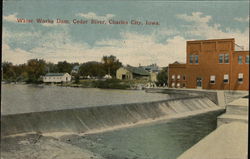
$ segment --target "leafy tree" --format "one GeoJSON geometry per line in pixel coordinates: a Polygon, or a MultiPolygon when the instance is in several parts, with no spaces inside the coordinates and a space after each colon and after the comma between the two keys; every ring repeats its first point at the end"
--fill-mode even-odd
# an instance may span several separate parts
{"type": "Polygon", "coordinates": [[[117,69],[119,69],[122,65],[122,63],[118,61],[120,60],[115,57],[116,56],[111,55],[109,56],[103,56],[102,58],[102,62],[104,66],[104,68],[106,72],[106,74],[109,74],[114,77],[116,74],[117,69]]]}
{"type": "Polygon", "coordinates": [[[56,64],[49,62],[47,63],[46,64],[46,73],[50,73],[48,72],[52,73],[56,73],[59,72],[58,69],[57,64],[56,64]]]}
{"type": "Polygon", "coordinates": [[[14,71],[14,67],[12,63],[10,62],[3,62],[2,65],[3,78],[4,80],[13,81],[14,78],[16,78],[16,73],[14,71]]]}
{"type": "Polygon", "coordinates": [[[79,69],[79,72],[81,76],[86,76],[99,77],[103,77],[105,75],[105,71],[102,63],[97,62],[93,61],[89,62],[87,62],[82,64],[79,69]]]}
{"type": "Polygon", "coordinates": [[[57,63],[57,71],[61,73],[71,73],[73,67],[74,66],[66,61],[61,62],[63,61],[57,63]]]}
{"type": "Polygon", "coordinates": [[[168,85],[168,67],[167,67],[163,68],[163,69],[159,74],[158,72],[157,79],[157,84],[160,85],[164,85],[164,84],[168,85]]]}
{"type": "Polygon", "coordinates": [[[38,81],[40,77],[41,76],[45,74],[46,70],[46,62],[44,60],[40,59],[30,59],[32,60],[28,60],[27,67],[28,82],[33,82],[31,83],[37,82],[38,82],[38,81]]]}
{"type": "Polygon", "coordinates": [[[74,83],[78,84],[80,81],[80,77],[77,73],[75,76],[75,80],[74,83]]]}

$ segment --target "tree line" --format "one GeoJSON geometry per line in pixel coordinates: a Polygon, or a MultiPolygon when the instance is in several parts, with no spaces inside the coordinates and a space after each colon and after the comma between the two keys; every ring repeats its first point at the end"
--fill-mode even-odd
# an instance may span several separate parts
{"type": "Polygon", "coordinates": [[[55,64],[56,63],[46,62],[45,60],[41,59],[31,59],[26,62],[26,63],[18,65],[15,65],[10,62],[3,62],[2,65],[2,77],[4,81],[13,82],[18,82],[37,83],[39,82],[41,78],[40,77],[45,75],[47,73],[67,73],[71,74],[72,70],[75,66],[79,66],[79,72],[72,74],[77,77],[82,76],[89,76],[96,77],[100,78],[107,74],[110,74],[114,78],[116,74],[116,70],[122,66],[122,63],[115,56],[111,55],[109,56],[103,56],[100,62],[94,61],[87,62],[83,63],[70,63],[66,61],[61,61],[55,64]]]}

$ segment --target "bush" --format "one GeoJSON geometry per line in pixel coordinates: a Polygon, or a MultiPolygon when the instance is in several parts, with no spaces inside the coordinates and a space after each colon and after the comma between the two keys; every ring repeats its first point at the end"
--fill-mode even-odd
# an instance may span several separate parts
{"type": "Polygon", "coordinates": [[[127,84],[121,83],[121,81],[117,79],[108,79],[103,81],[99,80],[100,81],[94,81],[93,83],[94,87],[100,88],[111,89],[127,89],[131,87],[127,84]]]}

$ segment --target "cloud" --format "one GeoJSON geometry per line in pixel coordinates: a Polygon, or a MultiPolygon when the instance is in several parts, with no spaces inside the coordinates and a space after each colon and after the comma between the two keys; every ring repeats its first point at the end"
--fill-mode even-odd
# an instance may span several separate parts
{"type": "MultiPolygon", "coordinates": [[[[24,50],[19,48],[13,49],[8,46],[3,48],[4,55],[3,57],[3,61],[9,61],[18,64],[25,63],[28,59],[35,58],[42,58],[47,61],[57,63],[58,61],[62,61],[66,60],[70,62],[81,62],[79,63],[90,61],[101,61],[102,56],[107,55],[114,55],[124,64],[128,64],[136,66],[140,64],[145,65],[156,63],[161,66],[166,66],[176,60],[184,62],[185,60],[185,47],[186,39],[180,36],[175,36],[167,40],[162,43],[157,43],[157,35],[153,33],[149,35],[140,34],[136,32],[121,32],[121,39],[109,39],[97,41],[94,46],[91,46],[86,43],[73,42],[70,34],[68,28],[57,30],[53,32],[51,31],[46,34],[37,32],[38,35],[41,34],[36,46],[29,50],[24,50]]],[[[27,35],[33,35],[28,33],[27,33],[27,35]]]]}
{"type": "Polygon", "coordinates": [[[212,24],[214,25],[209,24],[212,20],[212,16],[204,16],[203,13],[199,12],[193,12],[191,15],[183,14],[176,15],[177,17],[178,18],[188,22],[193,22],[191,25],[183,26],[185,28],[185,32],[182,34],[188,35],[194,37],[194,36],[199,37],[201,38],[199,39],[216,39],[223,38],[221,39],[228,38],[235,38],[237,44],[238,44],[245,47],[245,49],[249,49],[249,36],[248,38],[249,33],[249,29],[248,27],[243,31],[238,30],[236,29],[226,28],[226,30],[222,30],[220,24],[212,24]]]}
{"type": "Polygon", "coordinates": [[[2,57],[3,61],[6,61],[11,62],[15,64],[22,64],[26,62],[28,60],[34,58],[33,54],[30,54],[32,53],[26,51],[19,48],[15,49],[11,49],[9,45],[7,44],[3,44],[2,47],[2,54],[3,52],[2,57]]]}
{"type": "Polygon", "coordinates": [[[235,21],[242,22],[249,22],[249,16],[245,18],[239,17],[234,18],[235,21]]]}
{"type": "Polygon", "coordinates": [[[17,22],[17,15],[19,14],[15,13],[13,14],[11,14],[7,16],[3,16],[3,20],[10,22],[17,22]]]}
{"type": "MultiPolygon", "coordinates": [[[[227,28],[226,30],[222,30],[220,24],[211,24],[212,17],[208,15],[204,15],[200,12],[195,12],[190,15],[186,14],[177,15],[177,18],[189,22],[193,22],[189,25],[182,26],[185,31],[168,28],[165,28],[148,34],[128,31],[120,32],[120,39],[101,39],[95,42],[95,43],[92,47],[87,43],[72,40],[69,27],[59,27],[55,29],[51,28],[48,32],[44,33],[40,32],[9,32],[3,29],[3,38],[5,43],[3,49],[3,61],[6,60],[16,63],[24,63],[31,58],[42,58],[48,61],[56,63],[59,61],[67,60],[69,62],[75,62],[100,61],[103,55],[114,55],[124,64],[128,64],[136,66],[140,65],[146,65],[156,63],[160,66],[166,66],[174,61],[185,62],[186,60],[186,40],[195,40],[186,37],[205,39],[226,38],[236,38],[236,44],[248,46],[249,41],[248,34],[249,30],[247,28],[243,31],[227,28]],[[17,48],[10,48],[9,42],[13,41],[13,39],[17,39],[19,41],[27,41],[24,39],[32,39],[33,36],[36,42],[34,46],[32,43],[33,48],[28,50],[17,48]],[[164,35],[166,36],[165,40],[159,41],[159,35],[164,35]]],[[[31,44],[28,40],[27,43],[31,44]]]]}
{"type": "Polygon", "coordinates": [[[76,14],[76,16],[85,17],[83,18],[89,19],[104,20],[106,21],[116,16],[112,14],[106,14],[105,16],[101,16],[95,15],[97,14],[93,12],[89,12],[85,14],[84,13],[80,13],[76,14]]]}
{"type": "Polygon", "coordinates": [[[113,54],[119,58],[124,64],[128,64],[136,66],[140,64],[145,65],[156,63],[161,66],[166,66],[170,63],[177,60],[183,62],[185,61],[185,47],[186,39],[180,36],[175,36],[169,39],[162,43],[157,43],[157,37],[155,34],[149,35],[145,35],[134,32],[125,32],[120,34],[122,35],[122,40],[115,40],[115,39],[97,42],[99,44],[106,45],[106,47],[103,47],[98,50],[96,48],[95,51],[103,52],[101,54],[108,53],[113,54]]]}
{"type": "Polygon", "coordinates": [[[190,16],[186,14],[179,14],[175,15],[178,17],[176,18],[182,19],[188,22],[204,23],[208,23],[212,18],[211,16],[203,16],[202,18],[203,13],[201,12],[192,12],[191,16],[190,16]]]}

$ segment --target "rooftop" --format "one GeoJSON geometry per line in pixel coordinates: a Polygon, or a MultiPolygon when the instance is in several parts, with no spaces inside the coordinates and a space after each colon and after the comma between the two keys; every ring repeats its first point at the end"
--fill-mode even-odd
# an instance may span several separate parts
{"type": "Polygon", "coordinates": [[[142,68],[138,67],[127,66],[126,68],[125,66],[126,69],[135,74],[147,76],[151,75],[150,74],[150,73],[142,68]]]}
{"type": "Polygon", "coordinates": [[[236,39],[232,38],[228,38],[224,39],[214,39],[200,40],[191,40],[186,42],[203,42],[206,41],[204,42],[208,41],[206,42],[215,41],[233,41],[236,39]]]}

